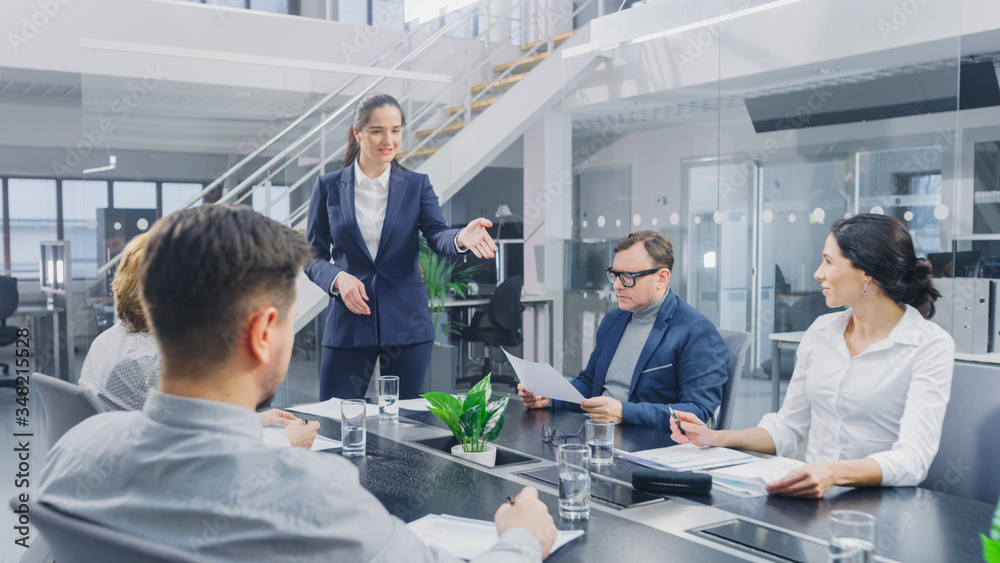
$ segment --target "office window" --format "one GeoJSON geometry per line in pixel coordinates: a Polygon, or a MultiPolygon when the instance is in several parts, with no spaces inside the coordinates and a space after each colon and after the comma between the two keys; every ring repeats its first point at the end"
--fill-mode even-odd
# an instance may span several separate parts
{"type": "Polygon", "coordinates": [[[363,25],[367,25],[368,19],[367,0],[340,0],[337,4],[338,14],[337,21],[348,24],[363,25]]]}
{"type": "Polygon", "coordinates": [[[133,208],[156,209],[156,184],[152,182],[115,181],[113,187],[113,204],[115,208],[133,208]]]}
{"type": "Polygon", "coordinates": [[[405,26],[404,17],[404,8],[402,0],[373,0],[372,5],[372,25],[376,27],[390,29],[403,30],[405,26]]]}
{"type": "MultiPolygon", "coordinates": [[[[199,183],[170,183],[164,182],[162,185],[162,216],[166,216],[180,208],[185,203],[202,191],[205,187],[199,183]]],[[[194,206],[201,205],[204,200],[200,200],[194,206]]]]}
{"type": "Polygon", "coordinates": [[[289,0],[250,0],[249,4],[249,8],[253,10],[263,11],[267,12],[285,14],[289,14],[289,0]]]}
{"type": "Polygon", "coordinates": [[[57,236],[57,224],[56,180],[52,179],[36,179],[10,178],[9,183],[10,225],[11,247],[11,269],[15,277],[37,278],[39,266],[39,243],[46,240],[55,240],[57,236]]]}
{"type": "Polygon", "coordinates": [[[63,239],[71,242],[72,271],[72,278],[91,278],[96,276],[97,248],[97,209],[107,207],[107,181],[63,180],[63,239]]]}

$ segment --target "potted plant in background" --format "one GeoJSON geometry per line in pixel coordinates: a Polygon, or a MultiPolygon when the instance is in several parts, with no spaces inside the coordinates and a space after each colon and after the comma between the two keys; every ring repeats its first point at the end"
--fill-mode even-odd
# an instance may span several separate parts
{"type": "Polygon", "coordinates": [[[489,402],[492,391],[489,374],[469,390],[463,402],[451,394],[438,392],[425,393],[421,395],[431,403],[429,410],[446,424],[459,443],[452,447],[451,454],[493,468],[496,458],[496,447],[491,443],[498,435],[503,426],[505,410],[509,399],[509,394],[497,401],[489,402]]]}
{"type": "Polygon", "coordinates": [[[459,333],[452,322],[441,322],[440,317],[445,311],[446,298],[451,294],[463,299],[476,294],[471,287],[473,276],[480,266],[476,265],[462,269],[457,269],[457,263],[435,254],[427,245],[426,241],[421,237],[421,246],[418,262],[422,280],[427,291],[434,330],[434,345],[424,387],[424,390],[451,389],[456,379],[458,361],[457,348],[444,341],[447,336],[459,333]]]}

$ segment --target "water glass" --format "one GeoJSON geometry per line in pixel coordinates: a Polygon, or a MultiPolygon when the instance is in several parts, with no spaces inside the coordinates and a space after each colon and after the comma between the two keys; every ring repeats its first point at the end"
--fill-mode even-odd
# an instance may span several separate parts
{"type": "Polygon", "coordinates": [[[613,464],[615,429],[614,421],[606,420],[586,420],[584,426],[585,426],[586,444],[590,448],[591,456],[590,462],[595,465],[601,466],[613,464]]]}
{"type": "Polygon", "coordinates": [[[378,394],[379,420],[380,424],[397,424],[399,419],[399,408],[398,404],[399,390],[399,380],[398,376],[387,375],[378,377],[378,394]]]}
{"type": "Polygon", "coordinates": [[[365,455],[366,437],[366,402],[362,399],[343,400],[341,404],[342,442],[342,454],[349,457],[365,455]]]}
{"type": "Polygon", "coordinates": [[[873,558],[876,520],[874,516],[863,512],[851,510],[835,510],[830,513],[830,543],[831,561],[838,563],[870,563],[873,558]]]}
{"type": "Polygon", "coordinates": [[[569,520],[581,520],[589,518],[590,506],[590,495],[591,483],[589,470],[590,458],[590,448],[585,444],[564,444],[559,446],[557,454],[557,461],[559,477],[559,517],[569,520]]]}

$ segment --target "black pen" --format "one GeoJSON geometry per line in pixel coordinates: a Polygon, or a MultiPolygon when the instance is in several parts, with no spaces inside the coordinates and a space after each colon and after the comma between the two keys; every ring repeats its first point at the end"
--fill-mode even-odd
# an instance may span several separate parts
{"type": "Polygon", "coordinates": [[[686,431],[682,428],[681,423],[678,417],[672,407],[668,407],[669,411],[677,426],[681,433],[686,436],[686,431]]]}
{"type": "Polygon", "coordinates": [[[506,499],[509,504],[513,506],[515,502],[514,500],[511,496],[507,496],[506,499]]]}

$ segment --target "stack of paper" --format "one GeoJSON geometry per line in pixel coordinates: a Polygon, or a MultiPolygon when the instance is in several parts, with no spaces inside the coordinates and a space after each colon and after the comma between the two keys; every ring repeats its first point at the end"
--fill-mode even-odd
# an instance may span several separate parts
{"type": "Polygon", "coordinates": [[[682,444],[668,447],[646,450],[631,453],[621,452],[619,457],[628,461],[656,469],[680,471],[688,471],[710,469],[747,463],[760,458],[731,449],[718,447],[700,447],[689,444],[682,444]]]}
{"type": "MultiPolygon", "coordinates": [[[[339,420],[341,417],[341,406],[342,400],[338,398],[331,398],[329,400],[317,403],[313,403],[290,407],[286,410],[293,411],[339,420]]],[[[366,404],[366,417],[378,416],[378,406],[374,404],[366,404]]]]}
{"type": "Polygon", "coordinates": [[[767,495],[765,486],[784,477],[794,470],[805,465],[804,462],[793,459],[781,457],[771,457],[737,466],[727,467],[709,471],[713,478],[713,484],[721,487],[734,494],[751,497],[767,495]]]}
{"type": "MultiPolygon", "coordinates": [[[[465,560],[470,560],[483,554],[497,543],[498,539],[495,523],[491,522],[448,515],[431,514],[407,524],[407,528],[420,538],[426,545],[437,548],[465,560]]],[[[583,535],[583,530],[567,531],[560,530],[550,553],[554,552],[574,539],[583,535]]]]}
{"type": "Polygon", "coordinates": [[[585,398],[565,377],[548,364],[538,363],[527,361],[512,355],[501,348],[511,364],[519,380],[527,390],[538,396],[580,404],[585,398]]]}

